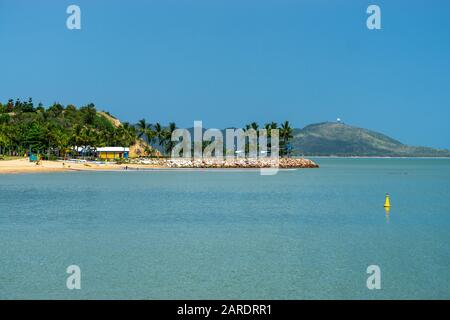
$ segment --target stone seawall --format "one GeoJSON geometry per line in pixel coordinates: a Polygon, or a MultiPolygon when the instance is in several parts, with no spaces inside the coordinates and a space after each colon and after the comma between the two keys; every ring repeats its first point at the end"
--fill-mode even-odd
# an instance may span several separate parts
{"type": "Polygon", "coordinates": [[[258,159],[246,158],[241,158],[224,160],[211,158],[212,159],[195,159],[197,160],[180,158],[178,159],[148,159],[137,162],[139,163],[162,167],[175,168],[269,168],[273,167],[286,168],[318,168],[319,166],[314,162],[308,159],[300,158],[282,158],[278,159],[262,158],[258,159]]]}

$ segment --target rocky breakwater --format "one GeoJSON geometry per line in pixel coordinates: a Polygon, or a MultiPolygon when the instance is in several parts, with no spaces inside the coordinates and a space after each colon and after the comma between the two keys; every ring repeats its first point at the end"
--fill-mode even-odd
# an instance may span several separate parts
{"type": "Polygon", "coordinates": [[[319,166],[314,162],[308,159],[300,158],[281,158],[279,159],[263,158],[256,159],[252,158],[219,159],[214,158],[206,159],[194,159],[178,158],[176,159],[152,159],[141,162],[147,164],[155,166],[171,168],[269,168],[273,167],[284,168],[318,168],[319,166]]]}

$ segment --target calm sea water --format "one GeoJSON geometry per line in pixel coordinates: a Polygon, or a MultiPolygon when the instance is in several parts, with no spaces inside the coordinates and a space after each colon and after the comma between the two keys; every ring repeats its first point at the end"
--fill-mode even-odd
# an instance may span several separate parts
{"type": "Polygon", "coordinates": [[[0,298],[127,299],[313,299],[441,298],[450,299],[450,159],[317,159],[322,168],[280,172],[277,176],[260,176],[258,172],[115,172],[91,173],[85,172],[0,176],[0,298]],[[81,290],[67,290],[66,285],[66,267],[73,264],[81,266],[81,290]],[[366,267],[377,264],[381,269],[381,290],[368,290],[366,267]],[[385,192],[391,193],[392,208],[388,216],[383,208],[385,192]]]}

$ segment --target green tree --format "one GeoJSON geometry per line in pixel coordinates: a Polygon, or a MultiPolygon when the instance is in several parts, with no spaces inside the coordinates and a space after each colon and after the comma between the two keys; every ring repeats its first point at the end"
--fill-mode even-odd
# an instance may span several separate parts
{"type": "Polygon", "coordinates": [[[164,146],[167,140],[167,133],[159,122],[157,122],[154,126],[154,138],[157,140],[158,144],[164,148],[164,146]]]}
{"type": "Polygon", "coordinates": [[[152,143],[153,139],[154,141],[155,133],[152,127],[154,127],[149,123],[147,123],[145,119],[140,119],[137,125],[137,132],[138,138],[145,138],[148,144],[152,143]]]}
{"type": "Polygon", "coordinates": [[[97,114],[97,112],[94,104],[91,103],[86,106],[81,107],[80,110],[81,113],[83,117],[84,123],[87,125],[93,125],[95,121],[97,114]]]}
{"type": "Polygon", "coordinates": [[[175,141],[172,141],[172,136],[173,132],[177,129],[175,122],[170,122],[168,127],[166,128],[165,132],[164,147],[166,155],[170,155],[172,150],[176,143],[175,141]]]}
{"type": "Polygon", "coordinates": [[[293,130],[291,126],[290,125],[289,121],[285,121],[281,126],[280,131],[280,137],[282,144],[281,149],[282,155],[290,155],[291,151],[289,147],[289,142],[293,137],[293,130]]]}

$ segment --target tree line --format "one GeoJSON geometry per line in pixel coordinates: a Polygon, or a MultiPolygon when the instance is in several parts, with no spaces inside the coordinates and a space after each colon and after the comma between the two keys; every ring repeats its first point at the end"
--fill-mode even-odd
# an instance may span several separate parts
{"type": "Polygon", "coordinates": [[[31,98],[27,101],[10,100],[5,104],[0,103],[0,154],[16,156],[22,156],[31,152],[60,157],[72,153],[75,146],[82,147],[94,146],[98,147],[105,146],[129,146],[135,142],[136,136],[136,130],[134,126],[126,123],[116,127],[104,116],[98,113],[93,103],[78,108],[70,104],[66,106],[55,103],[45,109],[40,102],[36,107],[31,98]]]}
{"type": "MultiPolygon", "coordinates": [[[[107,112],[99,112],[93,103],[88,104],[79,108],[71,104],[64,106],[59,103],[55,103],[45,108],[41,103],[35,105],[31,97],[26,101],[9,99],[6,103],[0,103],[0,155],[23,156],[30,153],[38,153],[50,157],[65,157],[73,153],[75,147],[83,148],[113,146],[130,147],[139,139],[146,141],[149,145],[159,148],[163,154],[169,155],[176,142],[171,141],[173,131],[177,128],[174,121],[165,126],[159,123],[152,124],[143,119],[134,124],[126,122],[114,125],[110,118],[115,119],[107,112]]],[[[280,129],[280,152],[284,155],[290,155],[289,141],[293,138],[293,130],[287,120],[279,128],[276,122],[266,123],[263,127],[268,130],[270,142],[270,129],[280,129]]],[[[244,130],[252,129],[259,130],[259,125],[255,122],[245,126],[244,130]]],[[[149,154],[152,148],[148,147],[149,154]]]]}
{"type": "Polygon", "coordinates": [[[279,140],[280,138],[279,145],[280,149],[279,150],[281,156],[290,156],[293,150],[290,142],[293,138],[294,129],[291,126],[289,121],[284,121],[279,127],[276,122],[272,122],[264,124],[264,126],[260,128],[259,124],[255,122],[246,125],[244,130],[254,129],[252,130],[258,131],[259,129],[263,129],[267,130],[268,148],[270,148],[271,130],[274,129],[279,129],[279,140]]]}

